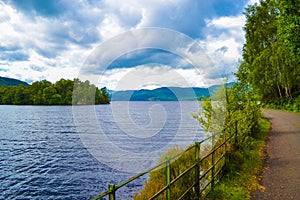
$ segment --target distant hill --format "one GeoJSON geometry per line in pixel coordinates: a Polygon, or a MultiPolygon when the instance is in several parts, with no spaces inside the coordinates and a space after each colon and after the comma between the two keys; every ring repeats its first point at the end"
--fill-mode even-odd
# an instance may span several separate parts
{"type": "MultiPolygon", "coordinates": [[[[212,85],[214,86],[210,86],[209,89],[212,93],[213,92],[217,90],[220,86],[221,85],[212,85]]],[[[225,83],[225,87],[228,88],[232,87],[235,83],[236,82],[228,82],[230,83],[225,83]]]]}
{"type": "Polygon", "coordinates": [[[23,81],[22,81],[15,79],[10,78],[0,77],[0,87],[13,86],[17,86],[23,84],[21,85],[28,86],[29,84],[23,81]]]}
{"type": "Polygon", "coordinates": [[[188,88],[172,87],[166,88],[168,87],[161,87],[163,88],[159,88],[152,90],[148,90],[144,89],[140,90],[136,90],[118,91],[112,92],[111,99],[113,101],[129,101],[127,100],[136,101],[167,101],[188,100],[194,100],[198,99],[202,97],[207,97],[209,96],[209,92],[207,88],[188,88]]]}
{"type": "MultiPolygon", "coordinates": [[[[191,88],[171,87],[163,87],[152,90],[148,90],[144,89],[138,90],[115,91],[110,91],[111,95],[111,100],[114,101],[163,101],[192,100],[196,100],[200,99],[204,97],[208,97],[210,96],[210,92],[214,92],[218,87],[217,84],[216,86],[212,86],[208,88],[199,88],[195,87],[191,88]]],[[[225,85],[227,86],[231,86],[235,83],[229,83],[225,85]]]]}

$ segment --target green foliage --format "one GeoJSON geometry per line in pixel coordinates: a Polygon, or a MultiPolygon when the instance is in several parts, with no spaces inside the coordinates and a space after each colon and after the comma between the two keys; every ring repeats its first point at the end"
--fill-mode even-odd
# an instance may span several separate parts
{"type": "Polygon", "coordinates": [[[198,120],[200,124],[204,131],[210,133],[209,135],[212,134],[219,135],[223,132],[226,113],[226,88],[223,86],[219,86],[213,93],[210,98],[205,98],[201,101],[199,102],[201,108],[198,113],[192,115],[194,118],[198,120]]]}
{"type": "Polygon", "coordinates": [[[27,104],[28,102],[29,94],[24,85],[19,85],[16,89],[14,95],[13,100],[12,98],[13,104],[22,105],[27,104]]]}
{"type": "Polygon", "coordinates": [[[270,127],[270,123],[265,119],[261,119],[257,128],[253,133],[254,138],[251,143],[248,144],[247,148],[244,148],[243,151],[232,151],[228,153],[227,163],[226,168],[227,173],[221,181],[219,185],[210,193],[209,198],[210,199],[238,200],[239,199],[251,199],[250,192],[257,189],[265,189],[258,183],[258,179],[256,176],[262,167],[262,161],[263,153],[262,149],[265,144],[265,140],[268,133],[270,127]]]}
{"type": "Polygon", "coordinates": [[[280,109],[293,112],[300,112],[300,95],[297,97],[292,99],[286,98],[276,98],[265,102],[264,105],[265,108],[276,109],[280,109]]]}
{"type": "Polygon", "coordinates": [[[245,143],[249,137],[252,137],[253,130],[257,127],[258,121],[261,117],[260,106],[258,103],[259,97],[254,90],[245,85],[241,83],[238,83],[229,89],[223,90],[222,89],[213,96],[214,101],[207,99],[201,102],[201,108],[200,112],[196,115],[193,116],[198,119],[203,129],[212,133],[218,135],[222,134],[223,130],[227,133],[229,133],[233,126],[234,127],[234,131],[237,135],[236,140],[237,142],[233,144],[236,148],[240,149],[247,144],[245,143]],[[226,104],[221,100],[222,96],[226,96],[226,104]],[[226,92],[226,95],[221,93],[226,92]]]}
{"type": "Polygon", "coordinates": [[[300,55],[300,25],[300,1],[298,0],[280,0],[279,3],[278,7],[280,8],[281,16],[278,20],[279,27],[280,33],[279,31],[280,36],[283,40],[286,46],[289,47],[294,57],[294,58],[296,62],[297,60],[299,65],[299,58],[298,61],[297,59],[300,55]]]}
{"type": "Polygon", "coordinates": [[[262,98],[262,101],[268,101],[274,98],[287,98],[291,99],[299,95],[300,91],[300,87],[299,83],[300,79],[300,65],[299,60],[300,52],[299,48],[300,38],[300,10],[300,5],[299,1],[280,0],[281,1],[269,0],[263,0],[259,3],[248,7],[245,12],[246,20],[246,24],[244,28],[246,32],[246,42],[243,49],[243,60],[236,74],[239,81],[250,85],[255,88],[262,98]]]}
{"type": "Polygon", "coordinates": [[[13,86],[0,88],[0,104],[15,105],[72,105],[72,98],[74,104],[106,104],[110,102],[109,97],[106,88],[101,88],[100,90],[95,86],[89,83],[88,81],[82,82],[77,79],[73,80],[68,80],[62,79],[53,84],[51,82],[44,80],[35,82],[28,86],[21,85],[17,86],[13,86]]]}
{"type": "MultiPolygon", "coordinates": [[[[258,187],[255,175],[253,171],[257,172],[258,167],[261,162],[259,150],[264,143],[264,139],[258,130],[260,130],[260,124],[261,114],[259,102],[260,97],[253,88],[248,86],[247,84],[238,83],[226,91],[226,104],[220,104],[227,107],[226,108],[213,110],[213,101],[207,99],[201,103],[202,110],[196,118],[199,120],[203,129],[211,132],[222,138],[221,136],[231,134],[234,136],[230,143],[226,148],[226,159],[225,178],[222,179],[219,186],[212,191],[209,198],[214,199],[250,199],[250,190],[258,187]],[[218,134],[218,129],[211,129],[215,126],[210,123],[216,123],[218,127],[221,123],[217,121],[220,120],[220,110],[225,113],[225,120],[223,124],[224,133],[222,134],[218,134]]],[[[223,96],[220,93],[216,95],[223,96]]]]}

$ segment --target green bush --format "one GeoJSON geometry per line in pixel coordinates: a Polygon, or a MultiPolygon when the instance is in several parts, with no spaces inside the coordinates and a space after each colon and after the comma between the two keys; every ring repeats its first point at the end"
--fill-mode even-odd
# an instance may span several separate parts
{"type": "Polygon", "coordinates": [[[284,110],[294,112],[300,112],[300,94],[298,97],[290,99],[291,98],[276,98],[269,100],[263,103],[265,108],[276,109],[284,110]]]}
{"type": "MultiPolygon", "coordinates": [[[[222,168],[224,163],[227,162],[225,170],[227,179],[231,180],[230,182],[225,184],[221,180],[221,185],[212,191],[210,198],[215,199],[242,199],[249,197],[249,181],[250,183],[250,188],[258,186],[257,184],[251,185],[255,180],[255,176],[246,172],[250,171],[257,170],[257,165],[260,161],[260,156],[256,148],[263,143],[257,139],[265,138],[256,130],[260,130],[259,121],[261,117],[260,105],[258,103],[258,99],[254,92],[245,85],[237,84],[230,89],[225,91],[221,89],[209,99],[204,99],[201,103],[201,108],[199,112],[193,115],[200,123],[203,129],[211,135],[215,136],[215,140],[208,144],[201,146],[200,157],[206,156],[208,152],[211,152],[212,147],[216,147],[222,143],[224,137],[227,138],[232,135],[234,136],[227,145],[225,149],[221,148],[216,151],[214,158],[216,160],[226,151],[225,159],[219,163],[215,172],[222,168]],[[231,182],[237,184],[233,180],[237,178],[237,173],[244,173],[242,182],[238,182],[239,187],[234,187],[231,182]],[[222,101],[225,94],[226,102],[222,101]],[[228,188],[225,192],[224,188],[228,188]]],[[[166,186],[166,168],[162,167],[159,169],[151,172],[143,190],[134,196],[134,200],[148,199],[164,187],[166,186]]],[[[171,180],[173,180],[190,166],[195,163],[195,148],[193,148],[171,163],[171,180]]],[[[182,195],[195,182],[195,170],[192,170],[171,186],[171,199],[176,199],[182,195]]],[[[205,160],[200,163],[201,173],[209,169],[212,165],[212,156],[208,156],[205,160]]],[[[164,161],[166,157],[176,155],[184,150],[177,147],[170,150],[160,158],[160,162],[164,161]]],[[[205,176],[203,181],[199,184],[202,189],[212,178],[211,172],[205,176]]],[[[187,194],[186,199],[193,199],[195,195],[193,189],[187,194]]],[[[165,199],[167,193],[163,193],[156,199],[165,199]]]]}

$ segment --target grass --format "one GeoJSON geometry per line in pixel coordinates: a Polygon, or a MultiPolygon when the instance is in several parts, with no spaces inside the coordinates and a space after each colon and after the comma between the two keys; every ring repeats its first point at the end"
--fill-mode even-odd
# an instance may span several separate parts
{"type": "MultiPolygon", "coordinates": [[[[166,167],[162,167],[150,172],[149,175],[149,180],[145,183],[144,188],[142,191],[134,195],[134,200],[141,200],[148,199],[158,192],[161,189],[167,185],[166,178],[166,167]]],[[[190,166],[194,164],[195,160],[195,148],[191,148],[191,150],[187,151],[178,158],[171,161],[170,168],[171,169],[170,174],[170,180],[174,179],[182,173],[190,166]]],[[[194,180],[195,175],[194,170],[191,170],[174,184],[170,187],[172,191],[171,196],[172,199],[177,199],[190,187],[194,180]]],[[[178,147],[174,147],[167,152],[159,158],[159,163],[165,161],[166,159],[182,153],[185,150],[178,147]]],[[[158,200],[166,198],[166,193],[164,192],[158,196],[158,200]]],[[[193,194],[191,191],[188,195],[192,200],[193,194]]]]}
{"type": "MultiPolygon", "coordinates": [[[[226,164],[224,176],[210,193],[207,199],[219,199],[230,200],[251,199],[251,191],[259,189],[263,190],[264,189],[259,183],[259,179],[258,175],[262,167],[262,162],[264,155],[263,147],[265,146],[265,142],[270,128],[270,123],[265,118],[259,119],[259,124],[255,130],[251,134],[251,136],[247,136],[245,140],[243,140],[243,145],[239,145],[239,149],[232,150],[230,147],[229,150],[226,154],[226,164]]],[[[134,196],[134,200],[147,199],[153,195],[166,185],[165,168],[158,168],[160,169],[150,172],[149,180],[145,184],[144,189],[139,193],[134,196]]],[[[194,158],[195,154],[194,149],[188,153],[184,154],[171,164],[171,181],[195,162],[194,158]]],[[[193,169],[190,173],[186,174],[183,179],[178,181],[172,188],[172,199],[176,199],[193,183],[195,175],[193,169]]],[[[159,162],[164,161],[165,158],[179,153],[184,150],[179,148],[174,148],[165,153],[159,162]]],[[[157,198],[160,199],[165,199],[165,192],[157,198]]],[[[209,166],[209,163],[202,162],[201,167],[209,166]]],[[[188,195],[189,199],[193,199],[193,192],[188,195]]]]}
{"type": "Polygon", "coordinates": [[[214,190],[210,194],[208,199],[240,200],[241,199],[251,199],[251,191],[259,189],[263,190],[264,189],[259,183],[259,177],[257,176],[259,172],[262,168],[262,162],[264,154],[263,152],[263,148],[265,145],[266,138],[269,132],[270,124],[265,118],[259,120],[259,125],[253,136],[247,139],[247,144],[242,150],[238,151],[233,151],[228,153],[228,163],[226,167],[226,174],[221,180],[214,190]]]}

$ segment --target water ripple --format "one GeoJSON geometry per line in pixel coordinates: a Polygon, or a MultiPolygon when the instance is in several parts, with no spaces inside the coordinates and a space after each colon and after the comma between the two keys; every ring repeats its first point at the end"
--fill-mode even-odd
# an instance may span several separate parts
{"type": "MultiPolygon", "coordinates": [[[[0,106],[0,199],[88,199],[107,189],[108,183],[118,183],[132,176],[133,174],[118,171],[111,168],[104,164],[98,162],[86,149],[82,144],[73,121],[72,107],[68,106],[0,106]]],[[[105,128],[110,131],[110,139],[119,141],[115,144],[119,144],[122,148],[133,151],[147,151],[146,147],[156,148],[155,145],[160,145],[159,141],[147,140],[140,144],[132,136],[131,138],[119,133],[119,128],[114,126],[112,120],[98,113],[101,123],[105,124],[105,128]],[[133,141],[137,145],[131,145],[133,141]]],[[[145,178],[144,178],[130,184],[122,189],[118,195],[125,199],[131,198],[133,194],[142,188],[145,178]]],[[[169,129],[165,132],[172,132],[174,125],[168,124],[169,129]]],[[[109,108],[109,105],[96,108],[103,110],[109,108]]],[[[139,115],[140,121],[136,121],[141,124],[146,124],[139,115]]]]}

